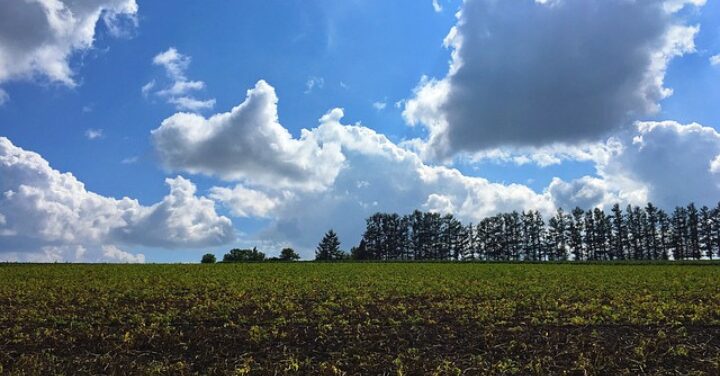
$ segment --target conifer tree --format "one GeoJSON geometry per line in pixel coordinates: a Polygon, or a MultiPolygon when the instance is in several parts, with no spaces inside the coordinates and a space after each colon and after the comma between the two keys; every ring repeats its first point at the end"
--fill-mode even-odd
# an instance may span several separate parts
{"type": "Polygon", "coordinates": [[[699,232],[699,223],[700,223],[698,210],[693,203],[690,203],[687,208],[687,243],[689,253],[686,257],[698,260],[701,258],[701,254],[699,232]]]}
{"type": "Polygon", "coordinates": [[[340,248],[340,242],[337,235],[331,228],[324,236],[320,243],[318,245],[316,249],[316,260],[323,261],[329,261],[342,259],[343,254],[340,248]]]}
{"type": "Polygon", "coordinates": [[[628,240],[627,225],[620,205],[616,203],[612,208],[612,252],[615,259],[626,259],[626,252],[628,245],[628,240]]]}
{"type": "Polygon", "coordinates": [[[712,215],[711,211],[707,206],[703,206],[700,210],[700,224],[698,229],[699,233],[699,238],[701,250],[701,254],[711,260],[713,259],[713,248],[712,235],[713,231],[712,226],[712,215]]]}
{"type": "Polygon", "coordinates": [[[569,242],[573,255],[574,261],[581,261],[585,259],[583,238],[584,220],[584,212],[581,208],[577,207],[572,211],[572,219],[570,227],[569,242]]]}

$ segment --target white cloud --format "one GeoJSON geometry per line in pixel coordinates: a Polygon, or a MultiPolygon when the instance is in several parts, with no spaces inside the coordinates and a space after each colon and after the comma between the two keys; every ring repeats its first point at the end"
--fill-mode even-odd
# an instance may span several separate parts
{"type": "Polygon", "coordinates": [[[87,139],[92,140],[100,139],[104,137],[104,133],[103,129],[94,129],[90,128],[92,129],[88,129],[85,131],[85,135],[87,139]]]}
{"type": "Polygon", "coordinates": [[[499,212],[515,210],[539,210],[547,216],[558,207],[606,207],[616,202],[642,205],[649,199],[665,208],[693,201],[703,204],[720,199],[720,188],[711,166],[720,153],[720,136],[712,128],[674,123],[639,123],[634,131],[616,135],[605,142],[574,145],[554,144],[548,146],[498,150],[496,155],[487,154],[470,156],[481,160],[548,165],[570,160],[591,162],[596,166],[598,176],[585,176],[568,182],[557,178],[539,193],[524,185],[495,183],[481,177],[467,176],[451,167],[427,165],[417,153],[360,124],[350,125],[342,124],[343,110],[335,108],[322,116],[317,127],[302,131],[300,139],[292,138],[277,120],[277,98],[271,86],[261,80],[248,94],[247,100],[228,113],[217,114],[208,119],[196,115],[176,114],[165,120],[160,128],[153,131],[153,138],[162,159],[176,169],[219,176],[243,182],[233,187],[216,187],[211,189],[211,198],[223,203],[236,216],[269,219],[269,225],[245,240],[292,245],[309,257],[315,244],[329,227],[338,231],[346,249],[358,242],[364,227],[364,219],[376,211],[408,213],[415,209],[450,212],[468,223],[499,212]]]}
{"type": "Polygon", "coordinates": [[[387,104],[386,102],[382,101],[377,101],[372,104],[372,105],[375,110],[380,111],[384,110],[386,108],[387,104]]]}
{"type": "MultiPolygon", "coordinates": [[[[309,77],[306,83],[306,89],[304,93],[306,94],[310,94],[315,88],[320,89],[324,87],[325,82],[323,77],[309,77]]],[[[347,88],[342,82],[341,83],[341,87],[346,88],[347,88]]]]}
{"type": "Polygon", "coordinates": [[[442,214],[454,214],[456,211],[452,198],[448,196],[433,193],[429,195],[427,201],[422,205],[423,209],[430,212],[434,212],[442,214]]]}
{"type": "Polygon", "coordinates": [[[507,210],[536,209],[548,213],[554,208],[549,195],[536,193],[526,186],[514,184],[508,185],[493,183],[481,178],[465,176],[456,169],[425,165],[418,155],[391,142],[387,137],[361,125],[344,125],[339,122],[343,116],[342,109],[334,109],[323,116],[318,127],[302,131],[300,138],[293,138],[277,119],[277,99],[274,89],[262,80],[248,91],[246,100],[229,112],[217,114],[210,117],[179,113],[168,118],[151,135],[161,159],[168,168],[216,176],[241,183],[233,188],[219,187],[212,188],[210,197],[226,205],[235,216],[269,218],[270,225],[255,235],[257,240],[281,244],[291,243],[309,253],[319,237],[330,227],[336,228],[348,245],[358,240],[366,217],[378,209],[405,213],[422,207],[453,212],[465,220],[477,220],[483,216],[507,210]]]}
{"type": "Polygon", "coordinates": [[[113,35],[121,34],[123,22],[129,20],[132,25],[136,24],[137,3],[133,0],[63,1],[59,0],[45,0],[41,1],[0,1],[0,83],[18,79],[30,79],[38,77],[70,86],[75,86],[74,72],[69,63],[70,58],[74,52],[91,48],[96,37],[96,26],[101,19],[113,35]]]}
{"type": "Polygon", "coordinates": [[[10,98],[7,92],[0,88],[0,106],[4,105],[10,98]]]}
{"type": "Polygon", "coordinates": [[[615,202],[636,204],[641,205],[649,201],[669,211],[676,206],[694,202],[699,205],[715,206],[720,199],[720,176],[717,172],[720,164],[720,134],[712,128],[693,123],[684,125],[673,121],[661,122],[636,122],[635,131],[623,138],[623,147],[609,158],[596,161],[597,177],[583,177],[567,183],[556,178],[547,189],[556,204],[566,207],[578,205],[582,207],[608,206],[615,202]]]}
{"type": "Polygon", "coordinates": [[[186,97],[172,97],[168,99],[168,102],[175,105],[176,108],[180,110],[186,110],[196,112],[201,110],[210,109],[214,107],[216,100],[214,99],[204,100],[200,100],[190,97],[184,96],[186,97]]]}
{"type": "Polygon", "coordinates": [[[195,112],[213,108],[216,102],[215,98],[203,100],[195,97],[191,93],[205,89],[206,84],[202,81],[188,80],[186,73],[192,58],[179,52],[172,47],[167,50],[157,55],[153,58],[153,64],[164,68],[167,76],[170,81],[169,86],[155,91],[157,84],[156,80],[152,80],[146,84],[141,88],[141,92],[144,97],[148,97],[151,93],[166,100],[170,104],[174,105],[179,110],[185,110],[195,112]]]}
{"type": "Polygon", "coordinates": [[[715,66],[720,65],[720,54],[709,57],[709,60],[711,64],[711,65],[715,66]]]}
{"type": "Polygon", "coordinates": [[[131,156],[133,157],[128,157],[121,160],[121,163],[124,164],[133,164],[138,162],[139,158],[138,156],[131,156]]]}
{"type": "Polygon", "coordinates": [[[93,261],[142,261],[142,256],[120,250],[125,247],[142,246],[177,248],[224,244],[234,239],[234,231],[229,219],[216,214],[212,200],[195,196],[195,186],[187,180],[180,177],[167,180],[171,193],[160,202],[151,206],[140,205],[138,201],[128,198],[117,199],[99,195],[90,191],[70,173],[62,173],[51,168],[46,160],[36,153],[26,151],[14,145],[6,138],[0,137],[0,212],[3,219],[0,224],[0,258],[22,260],[93,261]]]}
{"type": "Polygon", "coordinates": [[[179,177],[165,179],[170,188],[170,192],[161,202],[140,210],[139,215],[128,217],[130,225],[115,229],[114,235],[126,243],[168,248],[180,247],[185,248],[224,244],[234,240],[234,231],[230,220],[216,213],[213,201],[207,198],[195,196],[196,188],[194,184],[185,178],[179,177]]]}
{"type": "Polygon", "coordinates": [[[720,173],[720,154],[719,154],[711,161],[710,166],[710,171],[711,173],[716,174],[720,173]]]}
{"type": "MultiPolygon", "coordinates": [[[[238,185],[232,189],[220,187],[215,187],[211,189],[210,197],[214,200],[221,202],[229,208],[233,216],[242,217],[265,217],[278,206],[281,199],[268,196],[266,193],[256,190],[246,188],[241,185],[238,185]]],[[[286,196],[290,196],[289,192],[286,196]]]]}
{"type": "Polygon", "coordinates": [[[611,0],[523,2],[501,2],[489,0],[469,0],[464,2],[456,26],[452,28],[445,41],[446,46],[452,47],[452,58],[448,75],[441,79],[422,78],[411,99],[406,102],[403,114],[408,125],[423,124],[430,132],[427,150],[427,157],[446,158],[463,151],[472,152],[506,146],[538,146],[559,143],[593,142],[632,121],[633,117],[657,112],[660,101],[673,92],[663,86],[666,67],[672,58],[694,51],[694,37],[700,28],[686,25],[674,13],[687,4],[701,6],[703,1],[681,1],[664,2],[611,0]]]}
{"type": "Polygon", "coordinates": [[[143,96],[144,97],[148,97],[151,92],[154,88],[156,84],[156,80],[152,80],[150,81],[141,87],[141,93],[143,96]]]}
{"type": "MultiPolygon", "coordinates": [[[[580,143],[576,145],[558,144],[553,144],[537,147],[512,147],[494,148],[467,155],[468,160],[475,163],[482,162],[513,163],[517,165],[534,164],[540,167],[545,167],[553,165],[558,165],[566,161],[573,161],[590,162],[604,164],[610,159],[622,152],[623,148],[622,142],[616,137],[612,137],[604,142],[586,143],[580,143]]],[[[409,144],[413,147],[419,147],[414,143],[409,144]]],[[[420,142],[420,147],[426,146],[420,142]]]]}
{"type": "Polygon", "coordinates": [[[207,118],[195,114],[177,113],[164,120],[159,128],[152,131],[152,139],[163,163],[169,169],[218,176],[226,180],[241,181],[254,185],[282,188],[290,187],[308,190],[322,190],[333,181],[344,161],[343,156],[336,145],[323,145],[313,138],[309,131],[303,130],[299,139],[295,139],[278,121],[277,108],[277,97],[273,88],[264,81],[259,81],[253,89],[248,90],[245,101],[228,112],[217,114],[207,118]]]}
{"type": "Polygon", "coordinates": [[[720,174],[711,173],[711,164],[720,154],[720,134],[708,127],[667,122],[662,125],[639,123],[635,132],[578,150],[565,149],[545,150],[563,160],[577,158],[595,163],[598,176],[585,176],[569,181],[556,178],[540,193],[522,184],[498,184],[479,177],[466,176],[456,169],[425,164],[417,154],[394,144],[384,136],[359,125],[350,126],[339,124],[342,112],[335,110],[321,120],[321,126],[311,131],[323,143],[338,143],[346,159],[344,166],[330,186],[323,192],[299,192],[288,199],[282,200],[266,215],[275,221],[260,236],[265,239],[292,243],[310,255],[312,247],[327,228],[334,227],[349,247],[357,243],[364,227],[364,219],[376,211],[407,213],[415,209],[421,209],[454,214],[466,222],[476,222],[487,215],[514,210],[538,210],[547,216],[558,207],[569,209],[579,206],[583,208],[601,207],[608,208],[614,203],[640,205],[651,201],[666,209],[693,201],[701,205],[715,205],[720,198],[720,174]]]}
{"type": "Polygon", "coordinates": [[[548,195],[536,193],[526,186],[514,184],[507,185],[494,183],[482,178],[465,176],[457,170],[441,166],[431,166],[424,164],[418,155],[393,143],[383,135],[361,125],[344,125],[340,123],[343,113],[341,109],[334,109],[321,118],[319,127],[312,130],[312,137],[325,145],[332,144],[338,145],[346,159],[343,167],[327,190],[311,192],[293,192],[294,196],[278,201],[278,206],[267,215],[274,220],[270,226],[258,235],[262,239],[291,243],[308,255],[324,232],[331,227],[338,231],[346,249],[356,244],[364,228],[364,219],[376,211],[408,213],[415,209],[422,209],[453,213],[466,221],[475,221],[485,216],[507,210],[536,209],[548,214],[555,208],[548,195]]]}
{"type": "Polygon", "coordinates": [[[443,9],[441,5],[438,0],[432,0],[432,5],[435,12],[442,12],[443,9]]]}
{"type": "Polygon", "coordinates": [[[591,208],[600,207],[607,207],[615,203],[625,203],[642,204],[647,196],[643,195],[637,199],[625,197],[620,197],[620,192],[610,186],[606,180],[594,177],[586,176],[567,182],[555,177],[545,191],[552,197],[555,206],[570,210],[577,207],[587,210],[591,208]]]}
{"type": "Polygon", "coordinates": [[[714,205],[720,198],[720,177],[711,171],[712,163],[720,152],[720,134],[715,129],[694,123],[684,125],[673,121],[636,123],[637,133],[632,142],[618,158],[612,159],[605,166],[600,166],[602,174],[609,176],[619,176],[641,182],[647,186],[649,199],[659,205],[666,207],[684,204],[691,201],[701,204],[714,205]]]}
{"type": "MultiPolygon", "coordinates": [[[[124,251],[113,245],[101,245],[102,255],[102,259],[96,261],[108,260],[112,260],[116,262],[125,263],[145,263],[145,256],[142,254],[132,254],[124,251]]],[[[83,253],[79,254],[77,258],[82,258],[84,255],[84,249],[83,253]]]]}

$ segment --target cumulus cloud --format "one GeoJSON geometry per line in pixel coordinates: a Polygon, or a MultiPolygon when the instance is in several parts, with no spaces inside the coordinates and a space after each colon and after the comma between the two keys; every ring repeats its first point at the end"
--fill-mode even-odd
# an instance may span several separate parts
{"type": "Polygon", "coordinates": [[[95,39],[97,24],[101,19],[112,35],[121,34],[123,24],[129,23],[134,24],[138,8],[136,0],[63,1],[59,0],[45,0],[41,1],[0,1],[0,83],[17,79],[30,79],[38,77],[70,86],[77,85],[69,61],[74,52],[91,48],[95,39]]]}
{"type": "Polygon", "coordinates": [[[508,210],[536,209],[548,214],[555,208],[547,193],[537,193],[525,186],[516,184],[498,184],[479,177],[469,177],[452,168],[426,165],[415,152],[394,144],[385,136],[359,124],[352,125],[342,124],[343,110],[336,108],[322,116],[317,127],[302,131],[300,138],[293,138],[277,120],[277,97],[273,88],[262,80],[249,90],[244,102],[227,113],[216,114],[210,117],[179,113],[168,118],[151,134],[157,151],[168,168],[216,176],[241,183],[231,187],[213,187],[209,196],[228,207],[234,216],[268,218],[269,225],[254,235],[257,241],[294,245],[308,256],[320,236],[330,227],[336,228],[348,247],[359,240],[367,216],[379,210],[403,213],[418,209],[452,212],[465,220],[477,220],[487,215],[508,210]]]}
{"type": "Polygon", "coordinates": [[[234,240],[234,231],[230,220],[216,213],[213,201],[208,198],[196,196],[196,185],[184,178],[179,176],[175,178],[168,178],[165,182],[170,188],[170,193],[160,202],[140,210],[139,215],[124,215],[129,225],[114,229],[114,235],[126,243],[167,248],[173,248],[180,247],[185,248],[224,244],[234,240]]]}
{"type": "Polygon", "coordinates": [[[576,207],[587,209],[598,207],[607,207],[615,203],[631,203],[635,204],[644,202],[641,200],[628,201],[619,197],[619,192],[608,184],[606,180],[595,177],[586,176],[567,182],[555,177],[546,190],[552,198],[553,202],[557,207],[561,207],[569,210],[576,207]]]}
{"type": "Polygon", "coordinates": [[[277,98],[274,88],[260,80],[253,89],[248,90],[245,101],[228,112],[206,118],[196,114],[178,113],[164,120],[159,128],[152,131],[152,139],[162,162],[168,169],[218,176],[225,180],[242,181],[267,187],[289,187],[310,190],[322,190],[333,181],[344,161],[344,157],[336,145],[318,143],[305,129],[297,140],[279,123],[277,111],[277,98]]]}
{"type": "Polygon", "coordinates": [[[148,97],[151,93],[166,100],[169,103],[175,106],[179,110],[184,110],[196,112],[214,107],[215,103],[215,99],[208,99],[204,100],[194,97],[191,93],[205,89],[205,83],[202,81],[188,80],[186,73],[192,58],[179,52],[172,47],[167,50],[157,55],[153,58],[153,64],[164,68],[167,76],[170,81],[167,87],[155,91],[157,84],[154,79],[142,86],[141,91],[144,97],[148,97]]]}
{"type": "MultiPolygon", "coordinates": [[[[230,210],[233,216],[240,217],[265,217],[277,207],[282,198],[271,197],[264,192],[247,188],[240,185],[233,188],[216,187],[212,187],[210,197],[214,200],[224,203],[230,210]]],[[[291,196],[289,192],[284,196],[291,196]]]]}
{"type": "Polygon", "coordinates": [[[293,195],[278,201],[278,205],[267,215],[274,220],[259,236],[265,239],[291,243],[310,256],[312,248],[325,231],[331,227],[337,230],[347,248],[357,243],[364,228],[364,219],[376,211],[408,213],[416,209],[421,209],[452,213],[467,221],[476,221],[485,216],[508,210],[536,209],[548,214],[554,209],[552,201],[545,193],[537,193],[523,185],[493,183],[483,178],[466,176],[457,170],[442,166],[431,166],[424,163],[418,155],[393,143],[387,137],[359,124],[351,125],[341,124],[343,110],[334,109],[321,118],[319,126],[311,131],[312,137],[326,145],[331,144],[338,145],[347,160],[332,183],[325,191],[297,192],[293,195]]]}
{"type": "Polygon", "coordinates": [[[683,124],[673,121],[664,121],[660,122],[636,122],[637,133],[632,143],[620,157],[609,162],[606,166],[602,166],[602,173],[610,176],[614,175],[625,176],[633,180],[642,182],[647,186],[649,198],[654,202],[667,207],[694,201],[699,204],[715,205],[720,198],[720,176],[712,172],[712,163],[720,153],[720,134],[715,129],[695,123],[683,124]]]}
{"type": "Polygon", "coordinates": [[[623,147],[609,158],[597,161],[597,177],[583,177],[570,182],[555,179],[547,189],[557,206],[572,207],[578,205],[582,207],[608,206],[615,202],[641,205],[649,201],[668,210],[676,206],[694,202],[700,205],[715,206],[720,199],[720,175],[718,171],[720,164],[720,134],[715,129],[694,123],[684,125],[674,121],[636,122],[634,132],[628,134],[623,140],[623,147]]]}
{"type": "Polygon", "coordinates": [[[502,146],[536,146],[562,142],[594,141],[621,127],[638,116],[655,113],[659,108],[659,101],[672,93],[663,84],[666,67],[673,57],[694,51],[694,37],[700,28],[684,24],[675,13],[688,4],[700,6],[704,1],[635,1],[613,0],[565,1],[518,1],[466,0],[457,21],[444,43],[453,49],[448,76],[441,79],[423,78],[402,113],[409,124],[422,124],[430,130],[429,149],[436,156],[445,158],[461,151],[475,151],[502,146]]]}
{"type": "Polygon", "coordinates": [[[35,261],[142,261],[144,256],[123,251],[124,247],[143,246],[178,248],[223,244],[235,239],[230,220],[217,214],[210,199],[195,196],[195,185],[181,177],[167,180],[171,193],[156,204],[147,207],[130,198],[116,199],[99,195],[90,191],[70,173],[62,173],[52,168],[39,154],[24,150],[14,145],[6,138],[0,136],[0,237],[0,258],[35,261]]]}
{"type": "Polygon", "coordinates": [[[183,170],[221,176],[229,180],[242,179],[243,183],[232,188],[218,187],[211,189],[211,198],[223,203],[235,216],[269,218],[271,223],[256,235],[257,240],[279,244],[292,244],[308,254],[318,239],[329,227],[335,228],[349,245],[359,241],[365,218],[379,209],[404,213],[417,209],[451,211],[465,220],[476,220],[484,216],[507,210],[538,209],[548,214],[554,207],[546,193],[537,194],[526,186],[497,184],[482,178],[465,176],[457,170],[441,166],[425,165],[417,154],[393,143],[387,137],[361,125],[342,125],[343,109],[335,109],[324,115],[316,128],[303,131],[300,139],[293,139],[277,121],[275,93],[268,84],[262,81],[249,91],[245,102],[228,113],[215,115],[208,120],[195,115],[177,114],[166,120],[152,135],[163,160],[183,170]]]}
{"type": "Polygon", "coordinates": [[[480,177],[467,176],[452,167],[426,165],[416,153],[394,144],[384,136],[360,125],[341,125],[341,110],[334,110],[321,119],[321,125],[311,132],[324,143],[337,143],[346,157],[346,163],[331,186],[320,192],[300,192],[285,199],[278,200],[276,206],[264,216],[274,219],[270,226],[260,235],[262,239],[293,243],[310,257],[312,247],[327,228],[334,227],[349,247],[359,241],[365,218],[377,211],[405,213],[418,209],[454,214],[466,222],[476,222],[482,218],[500,212],[516,210],[538,210],[547,216],[560,206],[566,209],[600,207],[608,209],[613,203],[643,205],[650,201],[668,210],[692,201],[702,205],[715,205],[720,198],[720,174],[713,172],[713,161],[720,158],[720,134],[710,128],[695,124],[683,125],[674,122],[638,123],[633,131],[592,148],[572,152],[582,154],[597,167],[597,176],[585,176],[568,181],[556,178],[539,193],[522,184],[499,184],[480,177]]]}
{"type": "Polygon", "coordinates": [[[547,165],[569,160],[582,160],[595,164],[597,174],[566,181],[556,178],[539,193],[522,184],[499,184],[480,177],[468,176],[453,168],[427,164],[416,151],[403,145],[397,145],[383,135],[360,124],[342,124],[343,110],[336,108],[323,115],[315,128],[303,130],[300,138],[293,138],[277,119],[277,98],[270,84],[260,81],[248,94],[246,100],[229,112],[215,115],[207,119],[196,115],[176,114],[167,119],[152,133],[156,148],[169,167],[191,172],[218,176],[240,183],[230,187],[217,186],[211,189],[210,198],[223,203],[235,216],[267,219],[267,226],[251,235],[252,240],[266,244],[294,245],[309,258],[315,244],[326,230],[333,227],[340,235],[346,248],[358,243],[364,227],[364,219],[377,211],[405,213],[418,209],[454,214],[468,223],[501,212],[516,210],[537,210],[548,216],[558,207],[608,207],[614,203],[644,205],[649,199],[666,208],[693,201],[704,204],[720,199],[720,189],[712,165],[720,154],[720,137],[713,129],[694,124],[682,125],[673,122],[653,123],[638,123],[635,128],[601,142],[570,146],[562,144],[504,150],[506,154],[473,156],[479,160],[494,159],[502,162],[547,165]]]}

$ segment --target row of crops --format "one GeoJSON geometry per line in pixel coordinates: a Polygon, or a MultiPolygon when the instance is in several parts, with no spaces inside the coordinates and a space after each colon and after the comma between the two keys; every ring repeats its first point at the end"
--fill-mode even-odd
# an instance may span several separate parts
{"type": "Polygon", "coordinates": [[[154,265],[0,265],[0,374],[364,374],[558,374],[716,373],[720,370],[720,269],[717,265],[437,264],[285,263],[279,264],[154,265]]]}

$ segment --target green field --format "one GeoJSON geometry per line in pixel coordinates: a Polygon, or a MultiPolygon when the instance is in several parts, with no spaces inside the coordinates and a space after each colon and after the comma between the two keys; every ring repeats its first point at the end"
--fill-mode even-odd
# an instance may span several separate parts
{"type": "Polygon", "coordinates": [[[329,374],[389,374],[393,375],[448,374],[717,374],[720,370],[720,268],[716,265],[631,265],[416,263],[361,264],[357,263],[263,263],[253,264],[183,265],[0,265],[0,365],[2,374],[329,374]]]}

